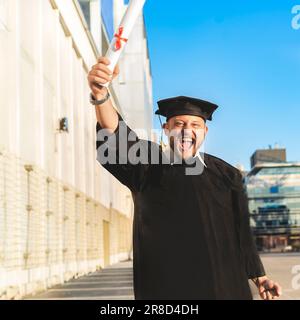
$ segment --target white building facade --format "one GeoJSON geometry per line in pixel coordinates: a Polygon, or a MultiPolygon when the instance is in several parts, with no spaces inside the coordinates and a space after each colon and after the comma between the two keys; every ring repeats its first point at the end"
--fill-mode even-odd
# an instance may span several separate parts
{"type": "MultiPolygon", "coordinates": [[[[127,259],[131,249],[132,209],[131,193],[96,162],[96,121],[94,108],[88,102],[89,93],[87,74],[99,55],[104,54],[109,42],[108,26],[104,22],[107,12],[100,7],[110,2],[112,19],[120,19],[119,10],[126,10],[123,0],[84,1],[70,0],[0,0],[0,243],[0,297],[5,299],[22,297],[116,262],[127,259]]],[[[152,92],[150,66],[142,14],[120,63],[121,75],[110,88],[115,107],[134,127],[150,129],[152,122],[152,92]],[[136,67],[133,72],[131,65],[133,55],[136,67]]]]}

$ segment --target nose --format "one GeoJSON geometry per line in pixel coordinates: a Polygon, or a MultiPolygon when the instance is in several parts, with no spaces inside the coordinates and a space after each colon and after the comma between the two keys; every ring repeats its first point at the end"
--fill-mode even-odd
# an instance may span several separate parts
{"type": "Polygon", "coordinates": [[[183,126],[182,130],[182,134],[186,134],[189,135],[193,133],[193,128],[191,124],[187,123],[183,126]]]}

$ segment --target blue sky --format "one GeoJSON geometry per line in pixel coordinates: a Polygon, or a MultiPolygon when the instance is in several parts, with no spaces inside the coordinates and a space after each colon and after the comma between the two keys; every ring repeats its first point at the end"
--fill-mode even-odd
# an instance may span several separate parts
{"type": "MultiPolygon", "coordinates": [[[[249,158],[256,149],[267,147],[276,143],[287,148],[288,161],[300,161],[300,30],[294,30],[291,25],[293,6],[300,4],[300,0],[212,0],[208,1],[194,0],[183,1],[175,0],[147,0],[144,10],[152,68],[154,96],[154,112],[157,108],[156,101],[163,98],[180,95],[186,95],[201,98],[217,103],[220,107],[215,113],[213,122],[208,122],[209,128],[205,151],[217,156],[234,165],[241,163],[249,170],[249,158]]],[[[155,116],[155,127],[159,127],[159,119],[155,116]]]]}

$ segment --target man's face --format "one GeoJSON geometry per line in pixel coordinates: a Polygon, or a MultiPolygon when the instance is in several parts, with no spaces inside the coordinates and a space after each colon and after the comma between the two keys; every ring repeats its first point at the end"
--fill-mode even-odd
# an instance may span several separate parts
{"type": "Polygon", "coordinates": [[[170,145],[176,155],[181,157],[182,159],[186,159],[195,156],[196,152],[200,147],[204,140],[208,129],[204,120],[204,119],[198,116],[186,115],[178,115],[180,116],[175,116],[169,119],[167,123],[163,127],[166,135],[168,136],[170,145]]]}

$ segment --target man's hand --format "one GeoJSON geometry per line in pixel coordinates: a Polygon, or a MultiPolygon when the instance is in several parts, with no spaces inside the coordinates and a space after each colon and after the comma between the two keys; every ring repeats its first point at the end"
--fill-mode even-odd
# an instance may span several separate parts
{"type": "Polygon", "coordinates": [[[114,72],[111,72],[109,68],[107,67],[110,63],[109,59],[103,57],[98,58],[98,63],[94,65],[88,75],[88,83],[93,95],[97,100],[101,100],[102,99],[106,96],[107,92],[107,88],[102,86],[104,84],[108,82],[113,80],[119,73],[119,68],[118,64],[115,68],[114,72]]]}
{"type": "Polygon", "coordinates": [[[282,289],[280,285],[278,283],[274,282],[266,277],[267,276],[263,276],[255,279],[253,279],[253,281],[256,285],[258,289],[260,296],[263,300],[270,300],[278,298],[282,293],[282,289]]]}
{"type": "MultiPolygon", "coordinates": [[[[119,69],[118,64],[112,73],[108,67],[110,61],[104,57],[100,57],[96,65],[94,65],[88,75],[88,83],[93,95],[96,100],[101,100],[105,98],[107,94],[107,88],[103,86],[106,83],[113,80],[119,73],[119,69]]],[[[102,128],[107,130],[112,133],[116,130],[119,121],[118,114],[113,105],[111,99],[107,99],[101,106],[102,107],[95,106],[96,117],[98,122],[102,128]]]]}

